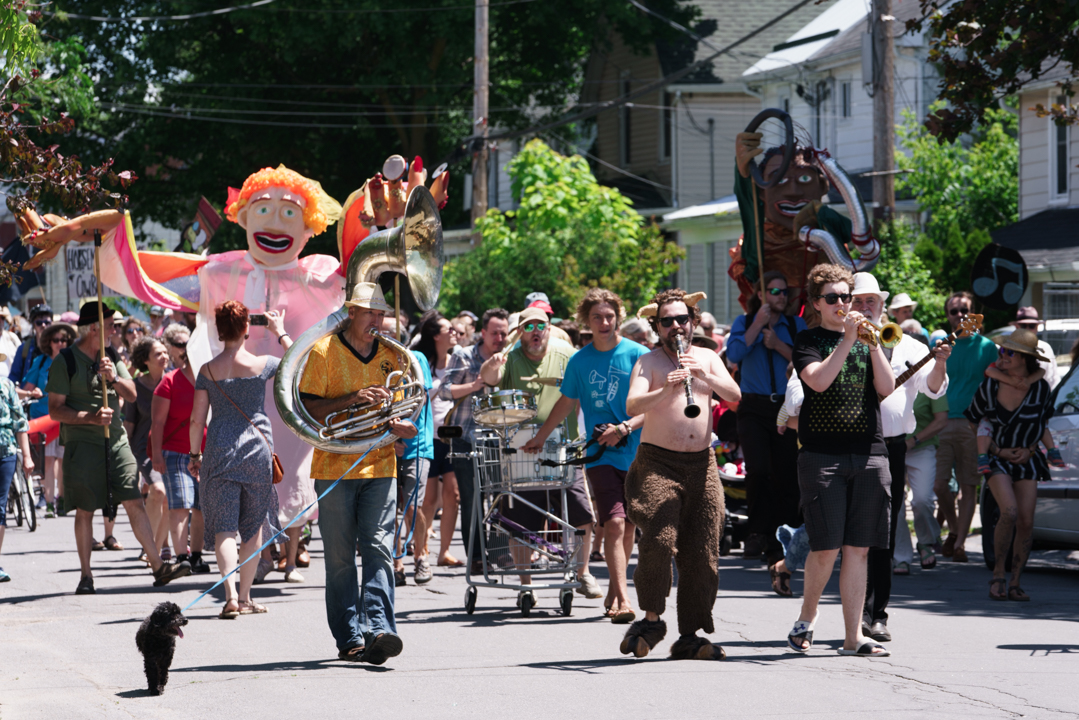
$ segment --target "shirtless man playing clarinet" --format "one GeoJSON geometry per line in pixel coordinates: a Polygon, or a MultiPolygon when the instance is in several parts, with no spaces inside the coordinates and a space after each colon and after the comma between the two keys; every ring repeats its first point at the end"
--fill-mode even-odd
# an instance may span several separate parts
{"type": "Polygon", "coordinates": [[[676,559],[679,573],[677,604],[679,638],[671,645],[671,659],[721,660],[726,656],[723,648],[696,634],[698,630],[714,633],[712,611],[718,588],[719,535],[724,521],[723,493],[711,445],[713,392],[728,401],[740,400],[740,390],[714,351],[690,345],[692,333],[702,316],[696,304],[705,297],[703,293],[686,294],[682,289],[661,291],[638,315],[647,318],[662,342],[636,362],[631,378],[626,408],[631,416],[643,415],[641,443],[626,478],[627,516],[642,531],[634,580],[640,609],[646,612],[645,618],[630,625],[619,651],[643,659],[666,635],[666,625],[661,618],[672,584],[671,559],[676,559]],[[687,399],[686,382],[691,387],[687,399]]]}

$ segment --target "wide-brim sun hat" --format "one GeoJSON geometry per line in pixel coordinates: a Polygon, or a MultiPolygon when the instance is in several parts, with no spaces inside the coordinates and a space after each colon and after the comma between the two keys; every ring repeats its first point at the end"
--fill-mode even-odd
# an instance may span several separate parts
{"type": "Polygon", "coordinates": [[[1022,328],[1018,328],[1011,333],[995,338],[994,341],[1000,347],[1033,356],[1039,360],[1048,362],[1050,360],[1041,354],[1038,347],[1038,339],[1036,334],[1032,331],[1022,328]]]}
{"type": "Polygon", "coordinates": [[[393,308],[388,305],[380,286],[374,283],[366,282],[362,282],[356,284],[351,298],[344,301],[346,306],[384,312],[393,312],[393,308]]]}
{"type": "Polygon", "coordinates": [[[853,296],[868,294],[874,294],[880,297],[882,304],[887,301],[890,292],[881,291],[877,280],[872,274],[865,272],[854,273],[854,288],[850,291],[853,296]]]}
{"type": "Polygon", "coordinates": [[[918,303],[911,298],[908,293],[898,293],[893,299],[887,310],[891,311],[905,307],[917,308],[918,303]]]}
{"type": "Polygon", "coordinates": [[[61,331],[66,331],[69,335],[69,342],[74,342],[78,337],[78,332],[75,326],[65,322],[54,322],[42,331],[38,339],[38,348],[47,355],[51,355],[50,343],[52,338],[61,331]]]}

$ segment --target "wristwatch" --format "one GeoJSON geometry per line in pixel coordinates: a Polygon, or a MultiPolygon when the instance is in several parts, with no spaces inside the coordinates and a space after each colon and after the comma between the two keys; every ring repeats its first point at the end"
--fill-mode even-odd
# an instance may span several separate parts
{"type": "Polygon", "coordinates": [[[192,461],[193,460],[201,461],[202,457],[202,453],[200,452],[194,453],[196,452],[191,452],[189,453],[189,457],[192,461]]]}

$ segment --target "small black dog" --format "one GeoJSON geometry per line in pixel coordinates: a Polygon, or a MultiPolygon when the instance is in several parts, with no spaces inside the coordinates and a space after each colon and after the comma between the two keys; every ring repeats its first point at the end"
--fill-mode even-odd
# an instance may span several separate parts
{"type": "Polygon", "coordinates": [[[150,695],[161,695],[168,680],[168,672],[173,658],[177,637],[183,638],[182,626],[188,623],[177,604],[171,602],[163,602],[158,605],[150,616],[144,620],[136,634],[136,645],[144,657],[144,666],[150,695]]]}

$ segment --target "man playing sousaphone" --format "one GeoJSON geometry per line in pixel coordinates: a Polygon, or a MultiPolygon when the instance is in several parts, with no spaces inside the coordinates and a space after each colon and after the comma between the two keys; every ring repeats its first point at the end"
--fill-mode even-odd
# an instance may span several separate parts
{"type": "Polygon", "coordinates": [[[666,625],[660,618],[672,585],[671,562],[674,558],[679,570],[678,605],[679,639],[671,646],[671,659],[724,659],[722,647],[696,635],[696,631],[714,632],[712,611],[718,588],[719,535],[724,521],[723,493],[711,444],[711,408],[713,391],[726,401],[739,401],[741,392],[716,353],[690,345],[693,330],[702,316],[696,305],[705,295],[674,289],[661,292],[638,315],[647,316],[661,344],[638,360],[632,374],[627,403],[628,413],[643,417],[641,444],[625,481],[628,517],[641,531],[638,564],[634,575],[639,607],[647,613],[645,619],[632,623],[621,644],[620,652],[644,658],[666,634],[666,625]],[[690,399],[706,412],[685,412],[690,399]]]}
{"type": "MultiPolygon", "coordinates": [[[[396,511],[396,461],[393,443],[371,451],[359,466],[346,473],[359,456],[331,453],[315,448],[311,466],[316,492],[321,495],[344,473],[344,482],[320,504],[319,522],[325,553],[327,618],[342,660],[381,664],[404,649],[395,624],[392,538],[396,511]],[[355,555],[358,544],[362,561],[362,593],[358,590],[355,555]]],[[[378,404],[392,396],[385,386],[386,378],[399,367],[398,354],[370,334],[380,329],[386,313],[392,311],[377,283],[357,283],[351,299],[345,301],[349,315],[336,332],[321,339],[311,349],[298,393],[311,417],[321,419],[359,403],[378,404]]],[[[388,430],[399,438],[414,438],[418,430],[409,420],[390,420],[388,430]]]]}

